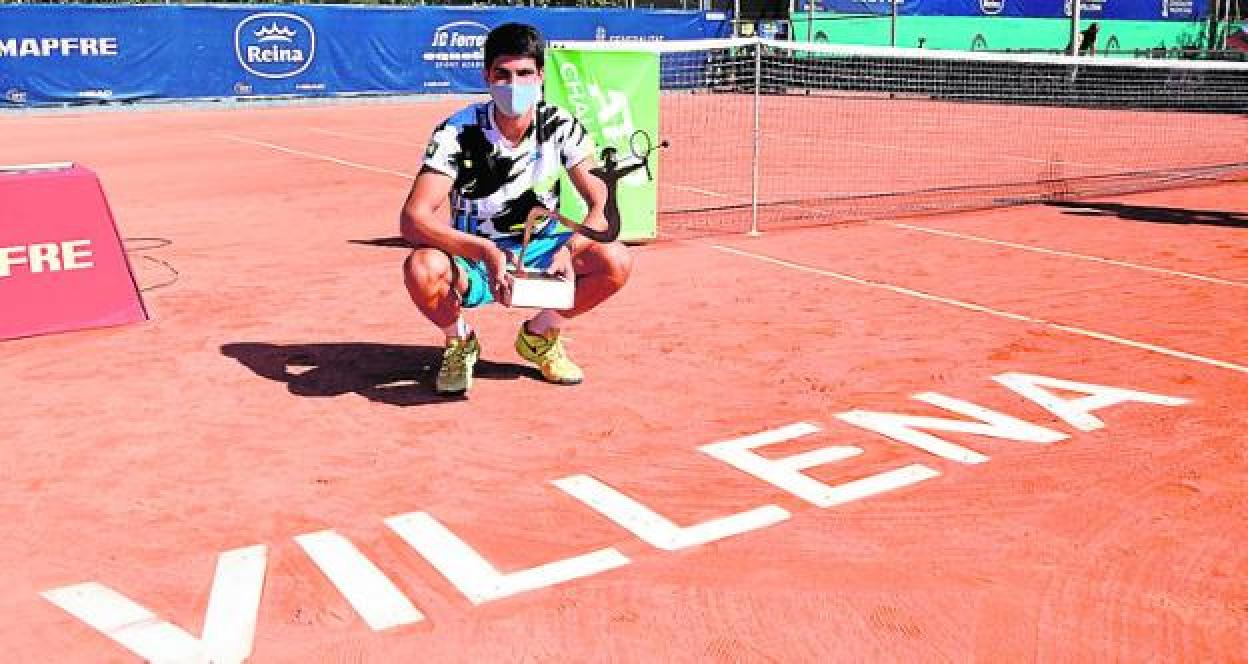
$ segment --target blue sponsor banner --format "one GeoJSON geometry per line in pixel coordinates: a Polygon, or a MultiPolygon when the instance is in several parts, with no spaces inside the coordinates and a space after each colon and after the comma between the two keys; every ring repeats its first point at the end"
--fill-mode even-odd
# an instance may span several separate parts
{"type": "Polygon", "coordinates": [[[16,104],[45,102],[54,99],[77,100],[128,99],[163,96],[174,82],[174,66],[152,66],[156,63],[174,64],[182,51],[171,33],[149,19],[150,11],[133,7],[108,7],[93,11],[26,6],[0,6],[0,103],[16,104]],[[124,86],[115,85],[124,71],[124,86]]]}
{"type": "Polygon", "coordinates": [[[534,24],[551,40],[653,40],[728,37],[731,24],[721,15],[682,11],[572,10],[453,8],[373,8],[338,6],[142,6],[0,5],[0,106],[157,98],[206,98],[259,95],[319,95],[368,92],[483,92],[481,71],[484,37],[492,27],[512,20],[534,24]]]}
{"type": "MultiPolygon", "coordinates": [[[[962,17],[1003,16],[1019,18],[1063,18],[1071,16],[1072,0],[897,0],[898,14],[912,16],[955,16],[962,17]]],[[[1160,21],[1190,21],[1207,19],[1211,0],[1081,0],[1081,15],[1091,19],[1160,21]]],[[[893,0],[814,0],[815,10],[858,15],[891,15],[893,0]]],[[[797,12],[808,10],[810,0],[796,0],[797,12]]]]}

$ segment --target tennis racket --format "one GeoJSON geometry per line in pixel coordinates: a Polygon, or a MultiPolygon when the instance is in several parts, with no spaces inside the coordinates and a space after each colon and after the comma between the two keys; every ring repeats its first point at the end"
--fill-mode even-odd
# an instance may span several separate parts
{"type": "MultiPolygon", "coordinates": [[[[638,129],[632,134],[629,141],[630,149],[634,157],[640,160],[644,165],[648,179],[653,180],[653,176],[650,164],[649,157],[655,150],[650,134],[647,131],[638,129]]],[[[669,147],[669,142],[665,140],[660,142],[659,149],[669,147]]]]}

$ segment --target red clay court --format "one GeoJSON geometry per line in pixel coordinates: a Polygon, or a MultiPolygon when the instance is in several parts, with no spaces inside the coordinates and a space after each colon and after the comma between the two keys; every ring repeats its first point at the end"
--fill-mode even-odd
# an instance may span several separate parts
{"type": "MultiPolygon", "coordinates": [[[[485,350],[469,400],[436,399],[431,387],[443,340],[406,299],[396,218],[432,126],[462,100],[7,115],[0,118],[3,163],[76,160],[100,174],[153,320],[145,324],[1,342],[3,509],[0,648],[6,662],[240,661],[269,662],[417,662],[1244,661],[1248,646],[1248,452],[1248,181],[1202,182],[1180,189],[923,217],[891,218],[744,233],[680,233],[635,249],[635,275],[619,297],[569,328],[570,350],[589,378],[575,389],[546,385],[510,346],[522,313],[494,307],[472,314],[485,350]]],[[[684,180],[676,145],[663,159],[664,196],[738,196],[728,183],[684,180]]],[[[866,140],[844,147],[843,163],[881,166],[866,140]]],[[[1125,137],[1097,154],[1107,159],[1132,158],[1125,137]]],[[[1223,116],[1230,141],[1245,134],[1244,116],[1223,116]]],[[[905,157],[937,146],[893,143],[905,157]]]]}

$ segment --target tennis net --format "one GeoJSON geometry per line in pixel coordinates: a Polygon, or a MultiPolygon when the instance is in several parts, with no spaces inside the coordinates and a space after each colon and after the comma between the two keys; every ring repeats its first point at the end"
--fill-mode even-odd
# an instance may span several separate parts
{"type": "Polygon", "coordinates": [[[650,50],[659,53],[661,76],[660,138],[670,146],[660,152],[659,185],[660,234],[673,236],[832,223],[1127,193],[1243,178],[1248,172],[1248,64],[958,52],[843,46],[745,39],[629,44],[566,41],[568,48],[650,50]]]}

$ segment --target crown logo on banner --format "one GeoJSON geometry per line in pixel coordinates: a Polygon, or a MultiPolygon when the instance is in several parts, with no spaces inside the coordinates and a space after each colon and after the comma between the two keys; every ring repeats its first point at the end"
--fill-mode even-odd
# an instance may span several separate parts
{"type": "Polygon", "coordinates": [[[262,42],[280,41],[285,42],[291,42],[297,33],[293,30],[279,25],[274,21],[267,27],[263,26],[254,32],[255,37],[262,42]]]}

